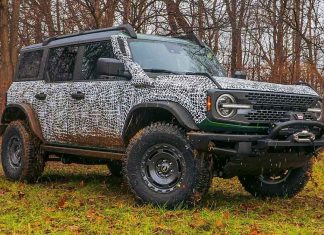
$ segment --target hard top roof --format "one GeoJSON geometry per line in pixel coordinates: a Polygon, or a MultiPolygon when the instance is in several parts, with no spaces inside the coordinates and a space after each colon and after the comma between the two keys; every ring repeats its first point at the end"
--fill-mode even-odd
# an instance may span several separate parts
{"type": "Polygon", "coordinates": [[[145,40],[150,40],[170,42],[187,44],[192,43],[193,39],[188,37],[183,39],[166,36],[162,36],[142,34],[136,34],[132,27],[128,25],[119,26],[105,29],[94,30],[77,33],[68,35],[64,35],[51,38],[47,39],[42,43],[31,45],[23,48],[22,51],[33,50],[37,50],[41,49],[45,47],[55,47],[76,44],[85,43],[95,41],[99,41],[104,40],[108,38],[113,35],[124,35],[131,38],[145,40]]]}

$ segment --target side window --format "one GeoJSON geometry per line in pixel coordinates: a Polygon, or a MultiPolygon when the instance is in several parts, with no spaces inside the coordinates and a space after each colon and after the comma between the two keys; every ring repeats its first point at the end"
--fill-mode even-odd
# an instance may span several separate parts
{"type": "Polygon", "coordinates": [[[64,47],[54,48],[50,49],[49,56],[47,63],[46,70],[45,72],[48,79],[53,82],[58,81],[72,81],[73,79],[74,65],[75,67],[76,58],[78,50],[78,46],[68,46],[64,47]]]}
{"type": "Polygon", "coordinates": [[[40,67],[43,54],[43,50],[36,50],[38,51],[24,52],[22,53],[20,57],[20,61],[19,66],[17,73],[17,77],[19,81],[35,79],[37,79],[39,72],[40,67]]]}
{"type": "Polygon", "coordinates": [[[81,80],[93,80],[98,78],[97,74],[96,73],[96,68],[97,60],[100,58],[115,58],[113,51],[112,45],[110,40],[108,41],[103,41],[86,44],[85,43],[85,48],[84,55],[82,59],[81,74],[81,80]]]}

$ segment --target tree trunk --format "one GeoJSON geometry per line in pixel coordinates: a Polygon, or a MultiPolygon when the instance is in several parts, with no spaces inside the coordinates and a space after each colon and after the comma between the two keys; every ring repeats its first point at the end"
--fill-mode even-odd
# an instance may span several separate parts
{"type": "Polygon", "coordinates": [[[15,67],[17,63],[18,55],[18,28],[19,20],[20,4],[20,0],[13,0],[12,5],[12,15],[10,25],[11,30],[10,31],[10,45],[9,43],[10,49],[10,55],[12,67],[12,74],[14,74],[15,67]]]}
{"type": "Polygon", "coordinates": [[[127,0],[124,0],[123,3],[123,24],[130,23],[130,15],[131,1],[127,0]]]}
{"type": "Polygon", "coordinates": [[[8,13],[8,0],[0,0],[0,34],[1,54],[2,62],[0,74],[1,81],[0,84],[0,90],[3,95],[4,90],[5,91],[6,91],[10,84],[12,79],[13,71],[13,66],[11,61],[9,40],[8,13]]]}
{"type": "Polygon", "coordinates": [[[178,30],[176,29],[178,29],[175,17],[176,12],[175,5],[174,3],[173,5],[171,0],[165,0],[167,12],[168,21],[170,28],[170,34],[172,35],[176,35],[178,30]]]}
{"type": "Polygon", "coordinates": [[[236,70],[242,70],[243,67],[242,62],[242,52],[241,31],[243,26],[244,18],[244,14],[246,10],[246,1],[242,0],[239,4],[237,0],[225,0],[226,9],[229,19],[231,27],[231,45],[232,49],[231,50],[231,75],[233,76],[236,70]]]}
{"type": "Polygon", "coordinates": [[[198,34],[201,39],[203,38],[204,32],[204,22],[203,18],[204,12],[204,2],[203,0],[199,0],[198,3],[198,34]]]}

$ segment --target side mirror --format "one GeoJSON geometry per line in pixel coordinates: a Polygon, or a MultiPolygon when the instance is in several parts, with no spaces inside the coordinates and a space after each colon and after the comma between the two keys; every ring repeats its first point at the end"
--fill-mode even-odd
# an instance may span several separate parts
{"type": "Polygon", "coordinates": [[[99,58],[97,62],[96,69],[98,75],[101,76],[115,76],[120,77],[131,78],[132,77],[130,73],[127,71],[125,71],[125,68],[124,63],[116,59],[112,58],[99,58]]]}
{"type": "Polygon", "coordinates": [[[234,78],[242,79],[246,80],[247,76],[247,73],[243,71],[236,71],[234,74],[234,78]]]}

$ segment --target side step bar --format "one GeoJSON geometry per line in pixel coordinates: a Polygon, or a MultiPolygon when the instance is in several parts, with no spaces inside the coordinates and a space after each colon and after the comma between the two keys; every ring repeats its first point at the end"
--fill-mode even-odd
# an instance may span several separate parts
{"type": "Polygon", "coordinates": [[[76,148],[64,147],[48,145],[42,145],[41,147],[43,151],[51,153],[64,154],[66,155],[79,156],[91,158],[100,159],[120,160],[121,160],[126,156],[124,153],[112,152],[102,151],[92,150],[80,149],[76,148]]]}

